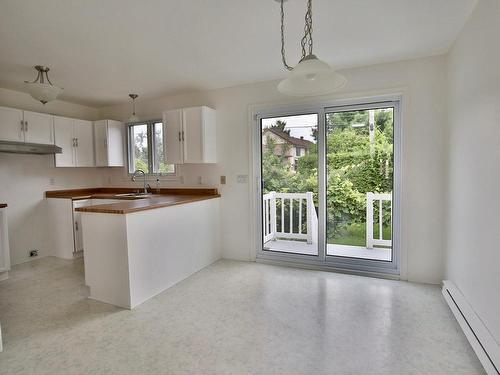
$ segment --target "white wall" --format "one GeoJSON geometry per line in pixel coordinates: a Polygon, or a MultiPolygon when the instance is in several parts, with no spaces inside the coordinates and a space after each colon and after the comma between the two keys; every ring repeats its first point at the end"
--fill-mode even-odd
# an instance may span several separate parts
{"type": "Polygon", "coordinates": [[[500,301],[498,288],[500,284],[500,219],[500,201],[498,197],[500,182],[500,51],[499,45],[500,27],[500,0],[481,0],[449,54],[448,62],[449,84],[449,107],[448,151],[449,153],[447,191],[447,227],[446,278],[454,282],[479,316],[500,346],[500,301]]]}
{"type": "MultiPolygon", "coordinates": [[[[75,187],[102,186],[106,173],[106,169],[97,169],[85,168],[81,169],[67,168],[55,168],[52,155],[21,155],[0,153],[0,202],[6,202],[8,206],[9,232],[11,263],[16,264],[29,260],[29,249],[40,249],[40,256],[50,255],[50,246],[47,234],[47,220],[45,216],[45,205],[43,200],[45,191],[75,187]],[[52,177],[55,181],[53,185],[49,184],[52,177]]],[[[51,102],[44,106],[26,94],[10,90],[0,89],[0,106],[4,106],[87,119],[96,119],[99,113],[97,109],[60,101],[51,102]]]]}
{"type": "MultiPolygon", "coordinates": [[[[446,86],[444,56],[409,61],[378,65],[344,71],[349,83],[337,97],[353,98],[386,93],[404,92],[403,112],[402,199],[402,275],[409,280],[436,283],[442,281],[443,261],[443,212],[444,154],[441,149],[444,142],[445,102],[444,98],[446,86]]],[[[264,82],[230,88],[167,97],[137,102],[137,114],[143,119],[159,118],[163,110],[188,106],[207,105],[217,109],[218,164],[214,166],[181,166],[178,171],[184,178],[184,186],[196,186],[200,175],[204,185],[218,186],[222,194],[221,207],[222,248],[224,257],[233,259],[248,260],[254,259],[255,255],[251,245],[251,190],[249,184],[239,184],[236,180],[237,174],[249,175],[251,166],[249,147],[249,106],[256,104],[282,103],[294,101],[276,92],[276,82],[264,82]],[[218,185],[219,175],[227,175],[227,185],[218,185]]],[[[130,105],[121,105],[101,109],[101,118],[108,117],[124,120],[130,115],[130,105]]],[[[112,183],[129,185],[123,174],[114,172],[112,183]]],[[[162,185],[181,185],[178,181],[162,185]]]]}

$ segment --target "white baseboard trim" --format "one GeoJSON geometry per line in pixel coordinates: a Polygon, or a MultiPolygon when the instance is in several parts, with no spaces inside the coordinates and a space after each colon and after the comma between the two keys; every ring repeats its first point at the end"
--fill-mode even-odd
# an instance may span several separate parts
{"type": "Polygon", "coordinates": [[[475,312],[464,296],[452,281],[444,280],[442,291],[445,299],[476,354],[482,364],[488,375],[500,375],[500,347],[480,318],[475,312]]]}

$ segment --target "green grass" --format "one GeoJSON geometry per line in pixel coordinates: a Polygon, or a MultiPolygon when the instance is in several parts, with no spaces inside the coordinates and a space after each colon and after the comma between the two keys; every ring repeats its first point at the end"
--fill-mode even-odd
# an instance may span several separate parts
{"type": "MultiPolygon", "coordinates": [[[[366,246],[366,223],[356,223],[350,225],[346,228],[337,233],[332,237],[328,235],[328,244],[334,244],[356,246],[366,246]]],[[[391,226],[383,226],[383,239],[391,239],[391,226]]],[[[378,239],[379,231],[378,225],[374,225],[374,237],[378,239]]]]}

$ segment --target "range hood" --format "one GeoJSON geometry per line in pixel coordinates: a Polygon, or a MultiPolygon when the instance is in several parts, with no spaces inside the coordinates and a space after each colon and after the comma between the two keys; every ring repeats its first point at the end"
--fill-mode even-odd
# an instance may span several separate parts
{"type": "Polygon", "coordinates": [[[53,154],[62,153],[62,148],[52,144],[41,144],[20,142],[6,141],[0,141],[0,152],[10,153],[27,154],[53,154]]]}

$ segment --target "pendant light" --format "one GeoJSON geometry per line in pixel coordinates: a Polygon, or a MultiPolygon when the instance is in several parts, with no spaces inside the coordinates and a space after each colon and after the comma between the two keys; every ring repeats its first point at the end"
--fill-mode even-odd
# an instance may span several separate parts
{"type": "Polygon", "coordinates": [[[336,72],[333,68],[313,54],[312,23],[312,0],[307,0],[307,9],[305,17],[305,22],[304,35],[301,40],[302,54],[301,59],[298,64],[294,67],[289,66],[286,61],[285,54],[284,29],[284,2],[288,0],[274,0],[280,2],[281,10],[281,48],[282,62],[286,69],[290,71],[288,77],[280,82],[278,86],[278,91],[284,94],[294,96],[310,96],[327,94],[341,89],[346,83],[346,78],[336,72]]]}
{"type": "Polygon", "coordinates": [[[133,111],[132,115],[128,118],[128,122],[132,123],[134,122],[138,122],[139,120],[138,116],[136,116],[135,107],[135,99],[139,96],[136,94],[129,94],[129,96],[132,100],[133,107],[133,111]]]}
{"type": "Polygon", "coordinates": [[[48,102],[56,99],[61,93],[63,89],[52,84],[48,77],[48,71],[51,70],[47,67],[38,65],[34,67],[37,71],[37,77],[33,82],[25,81],[25,83],[27,90],[33,98],[39,101],[44,105],[48,102]]]}

